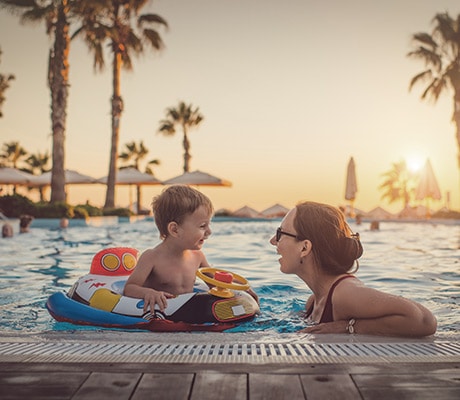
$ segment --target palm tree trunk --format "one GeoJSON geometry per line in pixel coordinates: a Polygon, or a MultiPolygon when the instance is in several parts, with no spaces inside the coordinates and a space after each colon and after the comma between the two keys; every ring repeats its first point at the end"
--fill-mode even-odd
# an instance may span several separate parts
{"type": "Polygon", "coordinates": [[[139,215],[141,210],[141,186],[139,185],[136,186],[137,202],[137,215],[139,215]]]}
{"type": "Polygon", "coordinates": [[[68,83],[69,65],[68,60],[70,45],[69,28],[69,24],[67,20],[67,0],[63,0],[58,8],[58,16],[55,31],[55,37],[54,48],[50,55],[48,70],[49,70],[49,83],[51,94],[51,111],[52,133],[53,137],[52,146],[52,165],[51,188],[51,196],[50,200],[52,203],[66,200],[65,185],[65,145],[66,113],[68,93],[68,83]]]}
{"type": "Polygon", "coordinates": [[[115,187],[117,168],[120,122],[123,107],[123,102],[120,93],[120,74],[122,62],[121,54],[118,49],[114,49],[113,74],[113,85],[112,108],[112,132],[111,145],[109,169],[107,183],[106,201],[105,202],[104,208],[115,208],[115,187]]]}
{"type": "Polygon", "coordinates": [[[183,131],[184,135],[183,139],[184,155],[184,165],[183,169],[185,173],[189,172],[190,166],[190,161],[191,157],[190,152],[190,144],[187,133],[187,130],[185,126],[183,126],[183,131]]]}

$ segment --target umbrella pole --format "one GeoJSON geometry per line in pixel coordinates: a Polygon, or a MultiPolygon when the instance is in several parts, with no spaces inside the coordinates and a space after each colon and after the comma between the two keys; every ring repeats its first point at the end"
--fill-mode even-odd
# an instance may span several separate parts
{"type": "Polygon", "coordinates": [[[429,205],[429,198],[427,198],[426,201],[426,219],[430,219],[431,217],[431,215],[429,205]]]}
{"type": "Polygon", "coordinates": [[[129,208],[132,213],[133,211],[133,198],[132,189],[132,185],[129,185],[129,208]]]}
{"type": "Polygon", "coordinates": [[[350,200],[350,217],[354,218],[355,217],[354,206],[354,200],[350,200]]]}

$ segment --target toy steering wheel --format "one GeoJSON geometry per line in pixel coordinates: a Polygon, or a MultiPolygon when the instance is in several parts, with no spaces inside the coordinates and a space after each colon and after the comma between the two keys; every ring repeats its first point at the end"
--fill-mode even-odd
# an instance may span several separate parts
{"type": "Polygon", "coordinates": [[[227,297],[225,298],[233,297],[233,293],[229,289],[244,291],[248,290],[250,286],[247,280],[243,277],[235,273],[220,269],[214,268],[201,268],[197,270],[196,275],[200,278],[205,282],[209,284],[214,286],[210,291],[210,293],[219,297],[227,297]],[[204,274],[207,273],[212,274],[212,277],[204,274]],[[237,279],[238,283],[232,282],[237,279]]]}

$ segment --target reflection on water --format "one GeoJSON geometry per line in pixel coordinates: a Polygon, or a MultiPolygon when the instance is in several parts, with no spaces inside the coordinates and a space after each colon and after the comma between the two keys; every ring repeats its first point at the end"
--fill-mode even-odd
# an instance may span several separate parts
{"type": "MultiPolygon", "coordinates": [[[[67,291],[78,277],[87,273],[93,255],[103,248],[115,246],[132,246],[142,251],[159,243],[158,232],[152,220],[106,227],[72,227],[65,231],[33,228],[30,233],[15,236],[9,239],[0,239],[0,304],[2,311],[2,332],[36,333],[52,330],[96,329],[54,322],[44,307],[47,297],[56,291],[67,291]]],[[[437,316],[440,335],[449,336],[460,331],[460,225],[421,223],[381,222],[379,231],[371,231],[364,225],[351,227],[360,232],[364,248],[364,254],[360,261],[358,277],[371,287],[421,302],[437,316]]],[[[231,331],[260,331],[293,332],[305,326],[300,316],[310,291],[296,276],[284,275],[279,272],[278,256],[269,241],[280,221],[226,221],[218,218],[212,225],[213,233],[205,245],[204,250],[210,263],[215,267],[231,270],[248,278],[261,299],[262,314],[253,321],[243,324],[231,331]]]]}

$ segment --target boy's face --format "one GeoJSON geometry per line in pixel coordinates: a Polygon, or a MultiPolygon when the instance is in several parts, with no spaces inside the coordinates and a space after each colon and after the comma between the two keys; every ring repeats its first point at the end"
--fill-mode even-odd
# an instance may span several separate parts
{"type": "Polygon", "coordinates": [[[211,216],[203,205],[201,206],[191,214],[185,217],[183,223],[179,227],[180,237],[188,249],[197,250],[201,249],[205,241],[211,234],[210,224],[211,216]]]}

